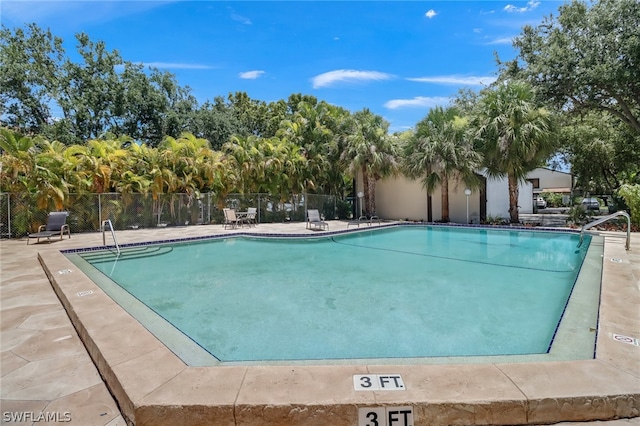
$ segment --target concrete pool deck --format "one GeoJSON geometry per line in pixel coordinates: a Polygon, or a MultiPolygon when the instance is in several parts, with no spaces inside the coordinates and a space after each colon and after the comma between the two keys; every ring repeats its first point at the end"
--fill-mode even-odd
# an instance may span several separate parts
{"type": "MultiPolygon", "coordinates": [[[[640,424],[640,347],[613,339],[614,334],[640,339],[640,235],[632,234],[631,251],[624,251],[624,233],[604,233],[605,243],[600,319],[595,360],[539,363],[448,365],[324,365],[188,367],[118,306],[58,252],[65,249],[102,246],[102,233],[73,234],[71,239],[27,246],[25,240],[0,240],[1,270],[0,304],[1,326],[1,361],[0,390],[3,424],[31,424],[40,413],[79,425],[125,425],[127,419],[138,424],[303,425],[358,425],[358,407],[412,407],[416,425],[437,424],[538,424],[599,419],[635,418],[606,422],[612,424],[640,424]],[[403,391],[354,391],[354,375],[400,374],[407,389],[403,391]],[[37,257],[41,257],[58,293],[57,297],[37,257]],[[74,319],[75,330],[67,315],[74,319]]],[[[237,232],[213,225],[178,228],[142,229],[117,233],[119,244],[237,232]]],[[[320,234],[305,229],[304,223],[260,224],[249,232],[320,234]]],[[[331,221],[330,231],[347,229],[347,222],[331,221]]]]}

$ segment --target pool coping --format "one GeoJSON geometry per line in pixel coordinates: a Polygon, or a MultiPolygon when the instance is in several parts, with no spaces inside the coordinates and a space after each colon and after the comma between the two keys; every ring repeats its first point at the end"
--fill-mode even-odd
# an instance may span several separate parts
{"type": "Polygon", "coordinates": [[[358,408],[412,406],[416,424],[538,424],[565,421],[604,420],[640,416],[640,366],[637,347],[616,341],[613,334],[631,336],[640,329],[638,289],[623,247],[618,241],[608,239],[605,243],[600,312],[595,359],[579,361],[443,365],[294,365],[189,367],[103,292],[59,251],[39,252],[39,260],[93,360],[128,421],[135,424],[196,424],[235,425],[254,424],[258,417],[261,424],[348,425],[358,424],[358,408]],[[353,375],[400,374],[406,387],[403,391],[355,391],[353,375]]]}

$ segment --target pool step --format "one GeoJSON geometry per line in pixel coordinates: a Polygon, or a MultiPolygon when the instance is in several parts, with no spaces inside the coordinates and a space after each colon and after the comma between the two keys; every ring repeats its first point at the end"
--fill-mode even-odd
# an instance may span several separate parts
{"type": "Polygon", "coordinates": [[[154,247],[146,246],[148,247],[127,249],[121,250],[119,254],[112,251],[106,251],[86,253],[81,255],[86,261],[92,264],[112,262],[118,260],[127,260],[144,258],[163,255],[172,252],[174,247],[164,246],[152,246],[154,247]]]}

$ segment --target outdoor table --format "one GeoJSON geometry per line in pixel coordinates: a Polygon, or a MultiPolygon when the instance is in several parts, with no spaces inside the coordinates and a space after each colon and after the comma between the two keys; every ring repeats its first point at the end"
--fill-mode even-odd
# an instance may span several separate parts
{"type": "Polygon", "coordinates": [[[240,221],[242,227],[245,222],[248,215],[248,211],[236,211],[236,216],[239,222],[240,221]]]}

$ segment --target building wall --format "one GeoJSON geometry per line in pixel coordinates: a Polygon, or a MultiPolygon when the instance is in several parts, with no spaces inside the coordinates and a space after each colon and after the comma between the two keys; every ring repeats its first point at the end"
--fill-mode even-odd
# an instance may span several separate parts
{"type": "MultiPolygon", "coordinates": [[[[411,180],[403,176],[384,178],[376,183],[376,211],[379,217],[384,219],[401,220],[407,219],[424,221],[428,220],[427,199],[427,193],[419,180],[411,180]]],[[[462,183],[451,182],[449,188],[449,211],[450,221],[454,223],[480,223],[480,192],[474,189],[468,199],[468,220],[467,216],[467,197],[464,192],[466,188],[462,183]]],[[[486,186],[487,198],[486,215],[494,218],[499,217],[509,219],[509,199],[507,179],[495,179],[487,178],[486,186]]],[[[533,213],[533,200],[532,185],[527,182],[520,185],[519,192],[519,199],[520,213],[533,213]]],[[[441,192],[439,186],[432,195],[432,221],[442,221],[442,215],[441,192]]],[[[357,185],[358,191],[362,190],[362,180],[358,178],[357,185]]]]}
{"type": "MultiPolygon", "coordinates": [[[[378,216],[385,219],[407,220],[416,220],[427,221],[427,191],[423,188],[421,180],[411,180],[403,176],[399,176],[394,178],[387,178],[377,182],[376,189],[376,207],[378,216]]],[[[434,220],[438,220],[441,216],[441,200],[440,191],[438,188],[432,196],[432,209],[434,220]]]]}
{"type": "Polygon", "coordinates": [[[527,179],[539,179],[539,188],[534,188],[534,193],[539,193],[549,189],[563,189],[569,193],[573,186],[573,175],[569,173],[557,171],[545,168],[538,168],[527,174],[527,179]]]}
{"type": "MultiPolygon", "coordinates": [[[[505,176],[504,178],[487,178],[487,217],[500,218],[508,219],[510,217],[509,212],[509,199],[508,180],[505,176]]],[[[519,213],[533,213],[533,188],[531,182],[526,182],[519,185],[519,197],[518,199],[519,213]]]]}
{"type": "Polygon", "coordinates": [[[450,183],[449,190],[449,213],[450,221],[456,223],[479,223],[480,219],[480,194],[478,190],[472,191],[467,200],[465,192],[466,186],[462,183],[450,183]],[[467,219],[467,202],[468,200],[468,213],[469,217],[467,219]]]}

